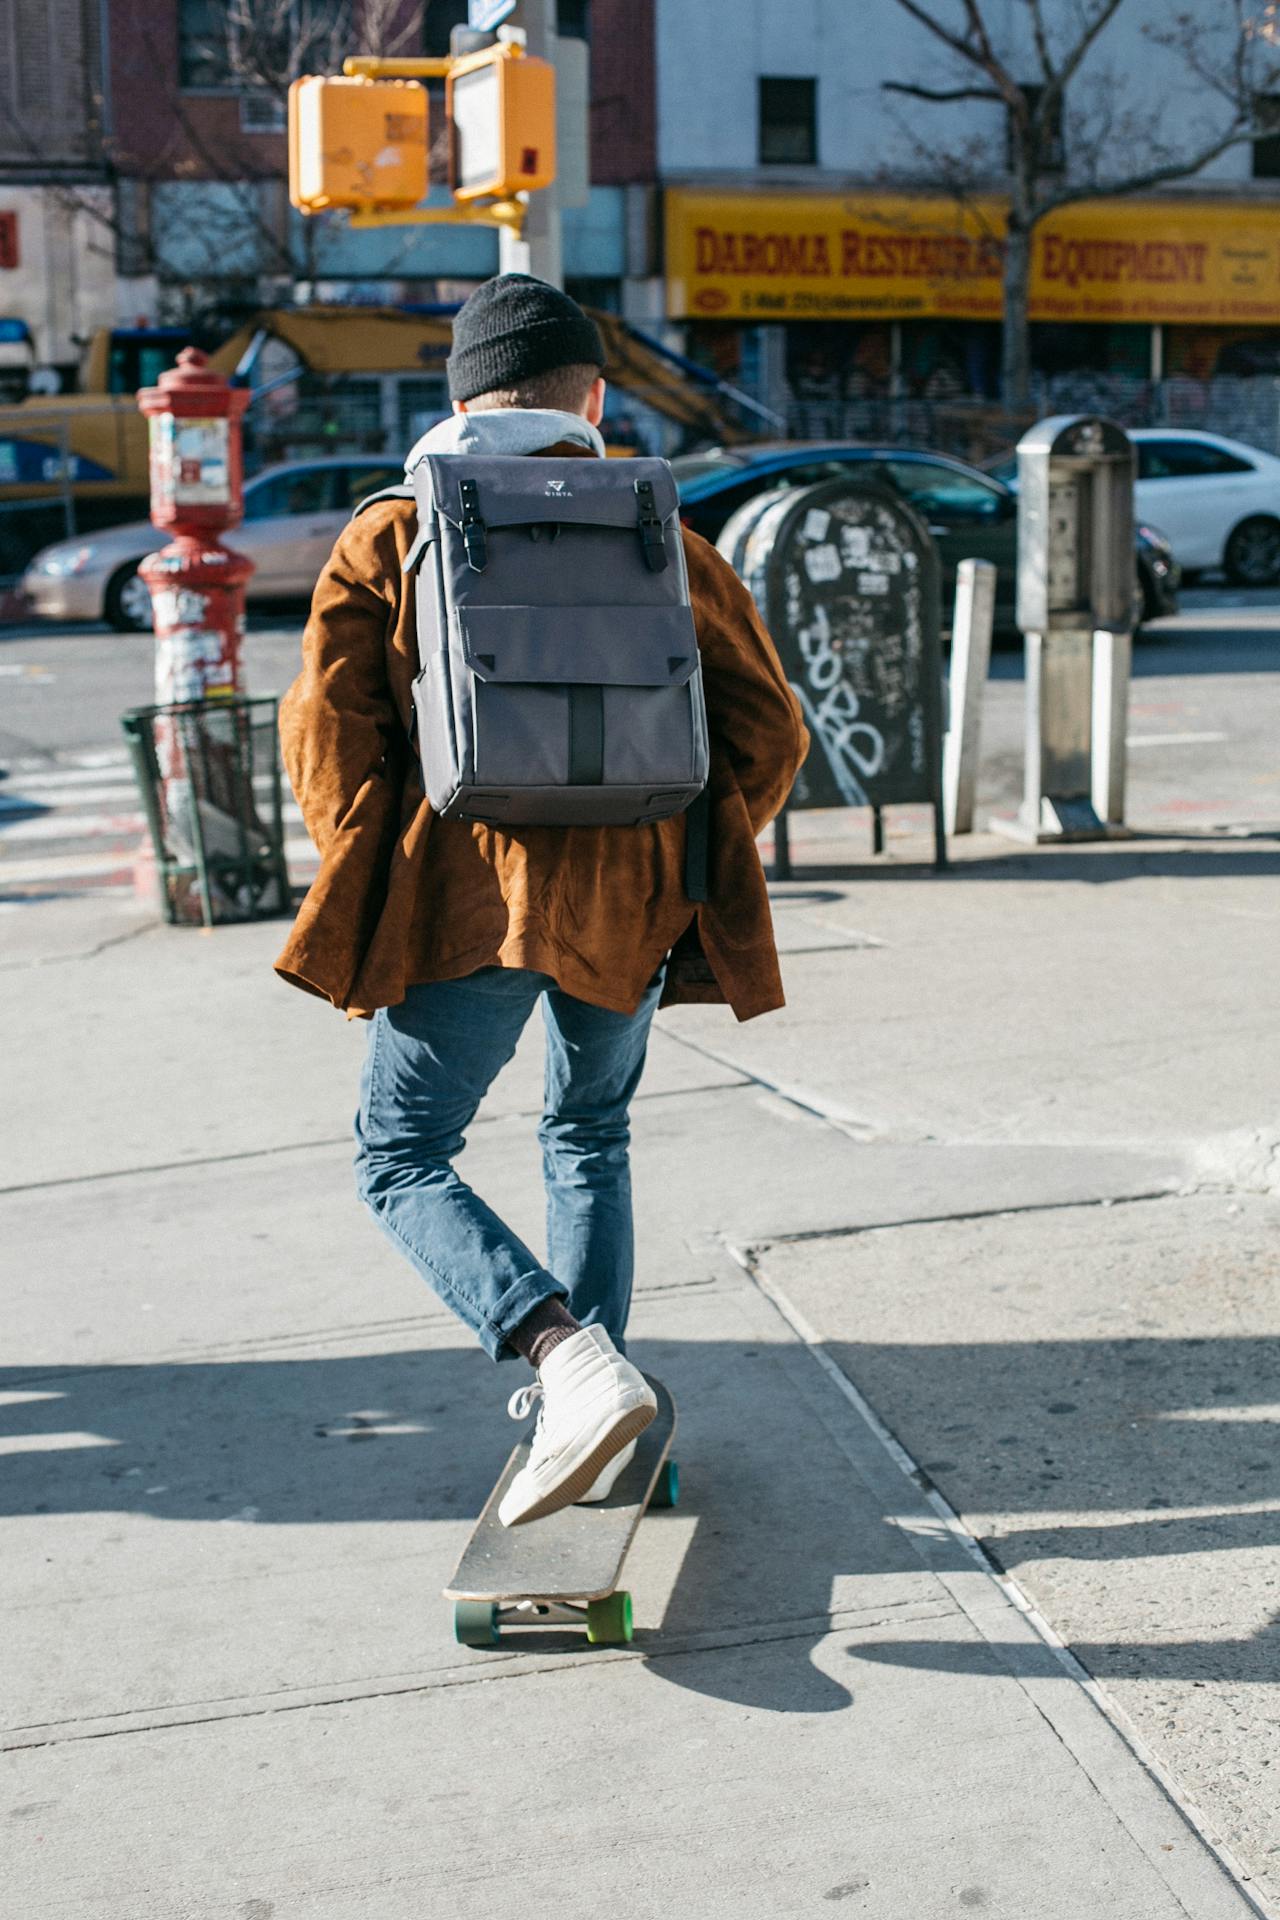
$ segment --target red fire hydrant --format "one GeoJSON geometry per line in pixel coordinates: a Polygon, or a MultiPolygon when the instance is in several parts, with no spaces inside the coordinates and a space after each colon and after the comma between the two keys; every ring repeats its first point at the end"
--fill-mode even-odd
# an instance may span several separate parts
{"type": "Polygon", "coordinates": [[[244,588],[254,563],[223,545],[217,536],[240,523],[243,513],[241,418],[251,396],[209,368],[204,353],[188,347],[156,386],[139,391],[138,406],[149,419],[151,520],[176,536],[168,546],[144,559],[138,570],[151,592],[157,641],[155,695],[157,704],[233,695],[240,691],[240,646],[244,628],[244,588]]]}
{"type": "MultiPolygon", "coordinates": [[[[209,368],[205,354],[188,347],[156,386],[138,392],[138,406],[149,417],[151,512],[153,524],[174,534],[171,544],[143,559],[138,569],[151,594],[156,639],[154,740],[158,817],[171,919],[211,925],[216,918],[238,917],[248,882],[231,879],[231,896],[212,877],[231,859],[233,875],[249,871],[234,859],[262,835],[240,745],[246,718],[239,704],[245,587],[254,563],[221,543],[219,535],[238,524],[243,513],[241,418],[251,396],[209,368]]],[[[148,898],[157,891],[156,852],[143,848],[135,865],[135,889],[148,898]]]]}

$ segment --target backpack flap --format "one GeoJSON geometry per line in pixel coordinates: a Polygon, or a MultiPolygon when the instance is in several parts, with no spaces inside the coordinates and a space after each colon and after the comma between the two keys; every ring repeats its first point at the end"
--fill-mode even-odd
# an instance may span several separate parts
{"type": "Polygon", "coordinates": [[[421,510],[426,495],[431,510],[458,529],[479,520],[486,529],[549,523],[639,528],[646,511],[669,523],[678,513],[678,494],[673,474],[664,460],[637,458],[616,462],[567,457],[432,456],[425,457],[412,471],[421,510]]]}
{"type": "Polygon", "coordinates": [[[689,606],[471,606],[455,608],[453,614],[467,667],[481,681],[498,684],[574,684],[655,688],[684,686],[700,665],[695,626],[689,606]],[[618,645],[619,634],[625,635],[625,646],[618,645]]]}

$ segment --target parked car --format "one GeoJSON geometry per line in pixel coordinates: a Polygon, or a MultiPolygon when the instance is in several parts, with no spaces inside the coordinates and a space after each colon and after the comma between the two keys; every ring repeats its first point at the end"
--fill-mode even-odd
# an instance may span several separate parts
{"type": "MultiPolygon", "coordinates": [[[[1128,429],[1138,457],[1134,507],[1140,520],[1153,520],[1168,533],[1184,573],[1222,569],[1233,584],[1254,588],[1280,583],[1280,459],[1244,443],[1202,430],[1151,427],[1128,429]]],[[[1007,483],[1016,478],[1016,455],[1010,450],[986,470],[1007,483]]]]}
{"type": "MultiPolygon", "coordinates": [[[[384,456],[350,456],[284,464],[264,471],[244,486],[244,522],[228,536],[229,544],[253,560],[256,568],[247,588],[249,601],[309,596],[336,538],[358,502],[383,487],[403,482],[403,465],[384,456]]],[[[138,521],[49,546],[35,556],[18,584],[37,616],[60,620],[104,620],[120,631],[139,631],[151,627],[150,596],[137,571],[139,562],[171,538],[147,521],[138,521]]]]}
{"type": "MultiPolygon", "coordinates": [[[[800,487],[858,472],[900,493],[923,516],[937,540],[943,569],[944,616],[954,598],[955,568],[963,557],[987,559],[997,565],[996,627],[1007,631],[1014,627],[1016,547],[1016,493],[1000,478],[952,457],[927,451],[876,445],[780,442],[722,449],[679,457],[672,462],[680,490],[681,514],[684,523],[713,541],[732,513],[754,495],[781,487],[800,487]]],[[[1148,620],[1175,611],[1179,568],[1168,538],[1145,523],[1137,530],[1135,555],[1141,619],[1148,620]]]]}
{"type": "Polygon", "coordinates": [[[1232,439],[1202,431],[1144,428],[1130,432],[1137,449],[1136,509],[1140,518],[1152,518],[1167,530],[1186,572],[1222,568],[1233,584],[1251,587],[1280,584],[1280,459],[1232,439]]]}

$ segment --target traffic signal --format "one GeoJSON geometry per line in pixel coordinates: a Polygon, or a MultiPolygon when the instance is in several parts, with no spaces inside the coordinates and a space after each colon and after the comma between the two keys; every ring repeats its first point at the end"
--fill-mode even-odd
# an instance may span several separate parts
{"type": "Polygon", "coordinates": [[[425,198],[428,188],[428,105],[426,89],[414,80],[305,76],[289,86],[289,199],[302,213],[313,214],[329,208],[408,210],[425,198]]]}
{"type": "Polygon", "coordinates": [[[454,200],[464,203],[491,198],[506,200],[520,192],[544,189],[555,179],[555,70],[552,63],[528,56],[519,45],[503,41],[453,62],[446,82],[446,107],[451,126],[451,183],[454,200]]]}

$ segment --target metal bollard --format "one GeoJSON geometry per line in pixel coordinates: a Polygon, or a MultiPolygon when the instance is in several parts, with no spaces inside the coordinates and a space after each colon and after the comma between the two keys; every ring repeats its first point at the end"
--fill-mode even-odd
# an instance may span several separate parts
{"type": "Polygon", "coordinates": [[[958,565],[950,666],[950,724],[944,740],[943,767],[944,816],[947,833],[972,833],[977,773],[979,763],[982,704],[989,667],[994,616],[997,569],[992,562],[965,558],[958,565]]]}

